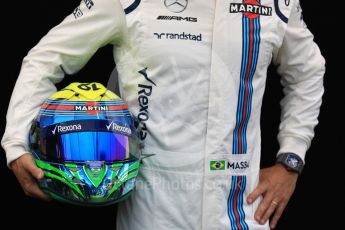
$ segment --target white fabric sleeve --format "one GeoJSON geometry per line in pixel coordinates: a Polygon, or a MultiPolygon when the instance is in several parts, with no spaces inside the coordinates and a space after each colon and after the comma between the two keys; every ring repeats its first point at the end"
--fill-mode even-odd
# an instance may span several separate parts
{"type": "Polygon", "coordinates": [[[323,85],[323,77],[325,70],[325,61],[321,54],[319,49],[313,40],[313,36],[304,23],[300,6],[299,1],[295,1],[288,23],[284,38],[281,47],[274,52],[273,61],[278,66],[277,71],[282,76],[281,83],[284,89],[284,97],[281,102],[282,111],[278,137],[280,148],[278,154],[282,153],[291,152],[298,154],[304,160],[306,152],[310,145],[314,134],[314,128],[318,122],[319,111],[324,90],[323,85]]]}
{"type": "Polygon", "coordinates": [[[73,13],[67,17],[57,26],[48,32],[34,48],[33,47],[23,61],[20,73],[13,91],[7,113],[7,123],[4,135],[1,143],[6,153],[8,166],[13,161],[28,151],[28,135],[30,127],[32,121],[38,113],[40,106],[44,100],[53,94],[56,90],[55,84],[62,80],[65,74],[73,74],[80,70],[88,61],[97,50],[99,48],[107,44],[119,45],[125,38],[126,25],[124,12],[121,5],[118,0],[83,0],[73,13]]]}

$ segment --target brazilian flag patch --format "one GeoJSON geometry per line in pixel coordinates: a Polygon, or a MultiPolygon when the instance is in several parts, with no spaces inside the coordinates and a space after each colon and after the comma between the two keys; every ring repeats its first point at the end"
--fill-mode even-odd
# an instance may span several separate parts
{"type": "Polygon", "coordinates": [[[225,170],[225,160],[213,160],[215,161],[210,161],[210,169],[211,171],[218,170],[225,170]]]}

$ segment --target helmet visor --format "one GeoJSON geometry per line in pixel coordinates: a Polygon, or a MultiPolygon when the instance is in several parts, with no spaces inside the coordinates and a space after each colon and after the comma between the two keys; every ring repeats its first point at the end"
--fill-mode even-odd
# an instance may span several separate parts
{"type": "Polygon", "coordinates": [[[66,122],[53,125],[40,129],[39,141],[40,143],[36,153],[38,152],[39,158],[51,161],[106,161],[110,162],[117,161],[122,161],[129,158],[131,154],[136,155],[137,147],[136,135],[133,135],[135,131],[133,127],[129,127],[118,122],[106,120],[78,120],[71,122],[66,122]]]}

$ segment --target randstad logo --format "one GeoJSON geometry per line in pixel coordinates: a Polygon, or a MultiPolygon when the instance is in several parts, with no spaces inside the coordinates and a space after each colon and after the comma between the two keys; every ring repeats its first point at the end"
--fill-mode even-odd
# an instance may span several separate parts
{"type": "Polygon", "coordinates": [[[64,133],[76,131],[80,131],[82,128],[81,124],[77,124],[73,125],[56,125],[52,131],[51,131],[53,135],[58,134],[62,134],[64,133]]]}
{"type": "Polygon", "coordinates": [[[217,160],[215,161],[210,161],[210,170],[225,170],[225,160],[217,160]]]}

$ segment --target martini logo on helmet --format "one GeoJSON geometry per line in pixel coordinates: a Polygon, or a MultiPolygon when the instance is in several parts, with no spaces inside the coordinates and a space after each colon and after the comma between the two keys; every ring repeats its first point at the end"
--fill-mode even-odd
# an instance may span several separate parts
{"type": "Polygon", "coordinates": [[[175,13],[179,13],[184,11],[187,7],[188,3],[188,0],[165,0],[164,3],[165,7],[170,11],[175,13]]]}
{"type": "Polygon", "coordinates": [[[130,136],[132,132],[130,128],[130,127],[125,126],[121,124],[117,123],[113,121],[108,125],[106,125],[107,130],[110,131],[115,132],[122,133],[126,135],[130,136]]]}
{"type": "Polygon", "coordinates": [[[89,114],[92,115],[97,114],[102,111],[107,111],[109,110],[108,106],[102,105],[100,105],[96,102],[91,101],[86,103],[84,104],[86,105],[77,105],[74,107],[75,111],[84,111],[89,114]]]}
{"type": "Polygon", "coordinates": [[[247,0],[243,3],[231,3],[229,12],[232,13],[243,13],[247,18],[251,18],[253,19],[259,17],[260,15],[265,16],[272,16],[272,7],[264,6],[260,4],[257,0],[247,0]]]}
{"type": "Polygon", "coordinates": [[[56,125],[52,131],[51,131],[53,135],[60,134],[62,134],[76,131],[80,131],[82,128],[81,124],[76,124],[74,125],[56,125]]]}

